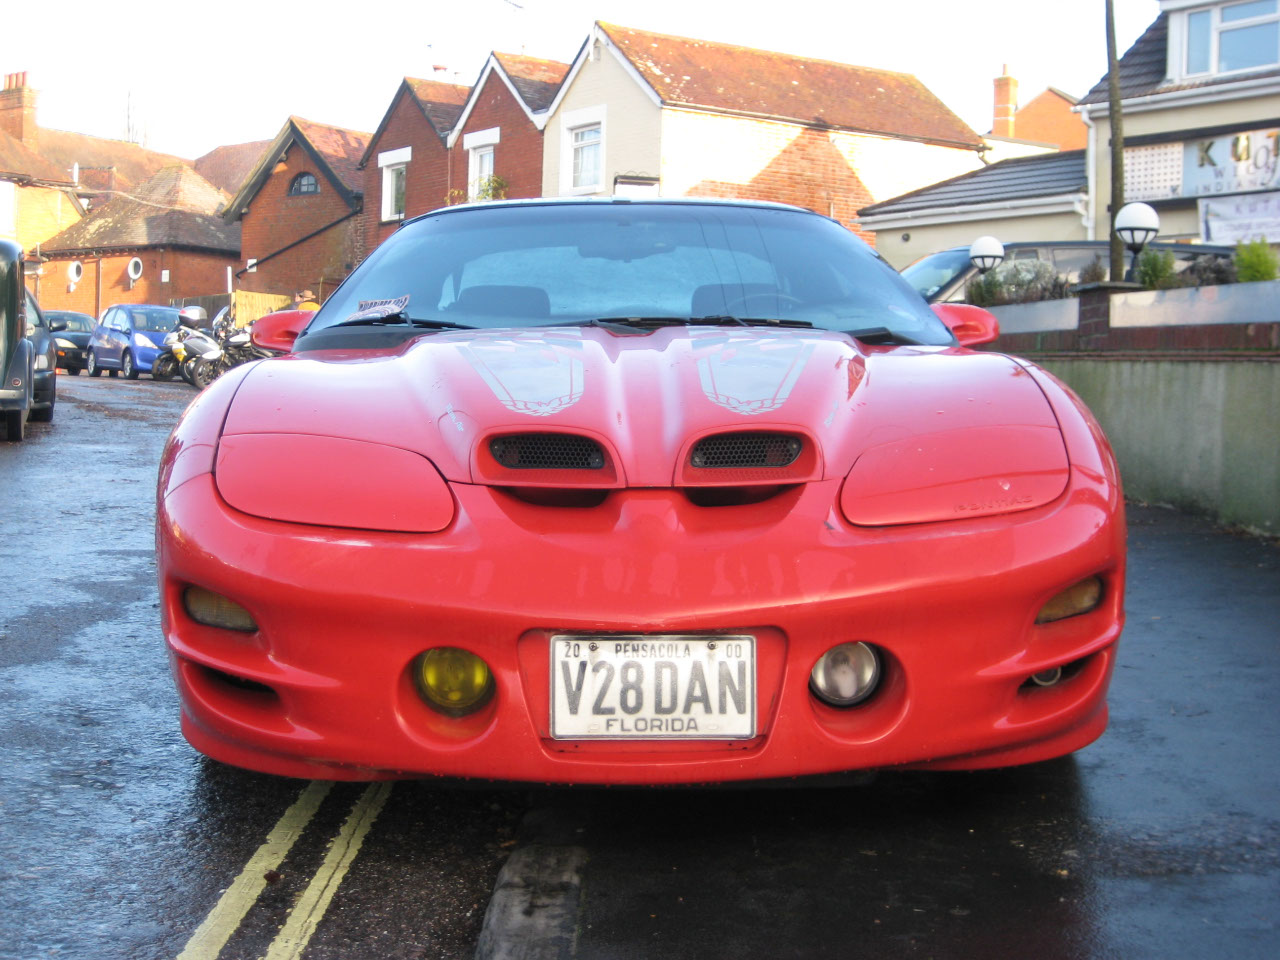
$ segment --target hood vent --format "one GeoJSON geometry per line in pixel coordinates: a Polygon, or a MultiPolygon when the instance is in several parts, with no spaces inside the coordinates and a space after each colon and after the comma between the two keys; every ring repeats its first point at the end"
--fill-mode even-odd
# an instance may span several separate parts
{"type": "Polygon", "coordinates": [[[782,468],[794,463],[803,449],[802,437],[790,434],[754,431],[719,434],[703,438],[693,448],[689,462],[694,468],[705,469],[782,468]]]}
{"type": "Polygon", "coordinates": [[[489,440],[489,449],[497,463],[509,469],[550,470],[601,470],[605,464],[604,451],[596,441],[578,434],[536,433],[503,435],[489,440]]]}

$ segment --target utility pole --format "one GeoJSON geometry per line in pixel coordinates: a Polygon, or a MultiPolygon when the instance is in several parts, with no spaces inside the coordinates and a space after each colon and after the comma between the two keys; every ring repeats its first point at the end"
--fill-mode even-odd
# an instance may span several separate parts
{"type": "Polygon", "coordinates": [[[1125,201],[1124,166],[1124,141],[1114,19],[1114,0],[1106,0],[1105,7],[1108,68],[1110,149],[1111,165],[1110,229],[1110,280],[1116,281],[1125,276],[1124,245],[1115,228],[1115,218],[1125,201]]]}

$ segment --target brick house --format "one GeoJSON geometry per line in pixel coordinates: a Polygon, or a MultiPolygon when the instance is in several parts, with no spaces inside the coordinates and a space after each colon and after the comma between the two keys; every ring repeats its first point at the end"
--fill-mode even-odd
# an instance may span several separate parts
{"type": "Polygon", "coordinates": [[[451,166],[450,185],[458,199],[482,199],[496,192],[507,198],[531,198],[543,195],[543,130],[549,109],[570,67],[567,63],[495,52],[490,55],[447,140],[451,166]]]}
{"type": "Polygon", "coordinates": [[[185,164],[172,164],[132,189],[129,196],[120,196],[91,210],[83,219],[43,243],[42,255],[46,260],[31,289],[44,308],[73,310],[97,316],[113,303],[168,303],[174,299],[226,292],[231,273],[239,265],[240,225],[227,223],[220,215],[228,197],[185,164]],[[141,263],[141,274],[131,278],[128,265],[135,259],[141,263]]]}
{"type": "Polygon", "coordinates": [[[307,287],[322,298],[345,277],[364,254],[366,241],[362,220],[363,183],[359,163],[368,146],[371,135],[291,117],[261,156],[222,215],[228,223],[240,223],[242,262],[233,279],[237,287],[254,292],[288,294],[307,287]]]}
{"type": "Polygon", "coordinates": [[[403,219],[421,214],[446,204],[451,185],[446,137],[461,113],[470,91],[468,87],[435,81],[405,78],[392,99],[360,162],[364,196],[366,200],[365,226],[366,250],[371,250],[392,233],[403,219]]]}
{"type": "Polygon", "coordinates": [[[667,196],[733,196],[786,202],[810,208],[851,225],[857,208],[981,166],[982,139],[911,75],[636,30],[597,22],[575,59],[549,111],[544,130],[543,194],[549,196],[648,193],[667,196]]]}

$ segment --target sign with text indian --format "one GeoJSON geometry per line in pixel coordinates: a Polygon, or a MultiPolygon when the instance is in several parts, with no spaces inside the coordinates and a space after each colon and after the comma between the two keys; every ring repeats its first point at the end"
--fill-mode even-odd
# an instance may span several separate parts
{"type": "Polygon", "coordinates": [[[1183,142],[1182,197],[1196,197],[1270,190],[1280,187],[1278,158],[1280,154],[1280,130],[1272,128],[1183,142]]]}

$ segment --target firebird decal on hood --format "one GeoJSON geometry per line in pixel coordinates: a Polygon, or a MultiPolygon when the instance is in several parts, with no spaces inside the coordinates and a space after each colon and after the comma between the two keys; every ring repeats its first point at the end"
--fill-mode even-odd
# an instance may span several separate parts
{"type": "Polygon", "coordinates": [[[524,332],[501,331],[489,336],[475,335],[459,350],[505,407],[515,413],[544,417],[560,413],[577,403],[583,395],[584,369],[580,354],[583,348],[580,332],[572,330],[550,331],[543,329],[524,332]]]}
{"type": "Polygon", "coordinates": [[[762,335],[758,329],[735,331],[691,329],[690,336],[698,353],[697,366],[704,395],[715,404],[741,415],[757,415],[777,410],[785,403],[814,349],[815,343],[810,337],[779,332],[774,335],[762,335]]]}

